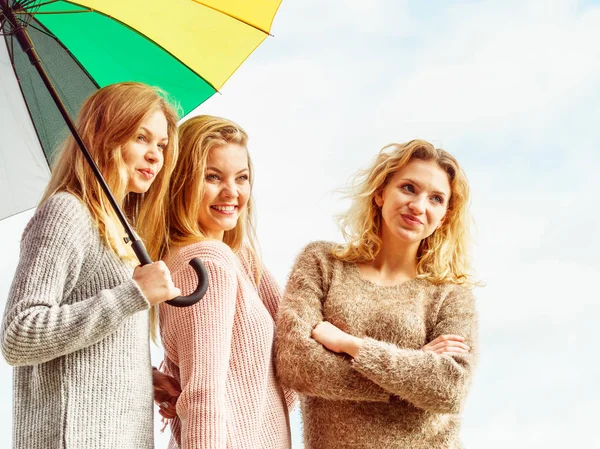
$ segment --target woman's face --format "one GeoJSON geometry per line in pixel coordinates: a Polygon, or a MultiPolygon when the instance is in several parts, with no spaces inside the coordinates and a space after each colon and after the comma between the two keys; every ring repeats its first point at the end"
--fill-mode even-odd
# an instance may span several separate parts
{"type": "Polygon", "coordinates": [[[246,207],[251,192],[249,167],[247,151],[245,147],[235,144],[228,144],[211,149],[208,157],[205,175],[204,193],[200,209],[198,221],[208,237],[222,240],[225,231],[234,229],[242,212],[246,207]]]}
{"type": "Polygon", "coordinates": [[[140,125],[137,131],[122,148],[122,156],[126,167],[127,179],[126,193],[144,193],[148,190],[163,166],[164,162],[164,151],[168,143],[168,125],[163,111],[157,110],[146,118],[140,125]]]}
{"type": "Polygon", "coordinates": [[[435,161],[425,161],[417,159],[413,159],[393,175],[384,189],[375,196],[375,202],[381,208],[382,218],[382,237],[385,242],[388,238],[406,243],[417,243],[429,236],[440,226],[445,215],[451,192],[448,175],[435,161]]]}

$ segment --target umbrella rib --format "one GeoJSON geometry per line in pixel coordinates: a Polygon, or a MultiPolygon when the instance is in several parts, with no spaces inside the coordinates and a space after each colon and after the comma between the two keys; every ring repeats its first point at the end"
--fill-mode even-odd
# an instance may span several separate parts
{"type": "MultiPolygon", "coordinates": [[[[85,13],[94,12],[93,10],[90,9],[86,10],[74,10],[68,11],[70,10],[60,11],[35,12],[36,17],[38,15],[45,15],[64,14],[68,14],[85,13]]],[[[28,12],[15,12],[16,15],[29,15],[32,13],[28,12]]]]}
{"type": "Polygon", "coordinates": [[[50,4],[55,3],[59,0],[51,0],[44,2],[36,4],[36,0],[30,0],[21,4],[22,8],[25,9],[29,9],[31,4],[31,8],[37,8],[50,4]]]}
{"type": "MultiPolygon", "coordinates": [[[[44,150],[43,144],[37,128],[33,119],[29,104],[25,99],[25,94],[23,90],[22,81],[20,77],[18,76],[14,62],[14,60],[11,61],[11,66],[20,91],[21,91],[21,95],[24,100],[25,107],[30,118],[31,123],[33,127],[41,149],[48,166],[50,166],[50,162],[44,150]]],[[[11,49],[14,53],[14,39],[11,39],[11,49]]],[[[4,43],[8,46],[7,42],[4,43]]]]}
{"type": "Polygon", "coordinates": [[[14,41],[15,39],[11,37],[10,42],[10,56],[11,64],[14,68],[15,67],[14,52],[14,41]]]}
{"type": "Polygon", "coordinates": [[[40,7],[55,3],[56,3],[60,0],[50,0],[40,3],[36,3],[36,0],[30,0],[21,4],[22,10],[15,11],[14,10],[15,14],[24,15],[38,15],[61,14],[82,13],[93,12],[94,10],[88,7],[82,6],[83,10],[48,11],[42,12],[34,10],[40,8],[40,7]]]}
{"type": "Polygon", "coordinates": [[[231,18],[251,27],[267,35],[272,36],[270,32],[266,31],[261,28],[246,21],[238,17],[219,9],[212,6],[206,4],[199,0],[192,0],[192,1],[205,7],[225,15],[231,18]]]}
{"type": "MultiPolygon", "coordinates": [[[[27,8],[34,3],[35,3],[36,0],[27,0],[19,2],[19,6],[20,8],[25,9],[27,8]]],[[[58,1],[56,0],[51,0],[51,2],[58,1]]]]}
{"type": "Polygon", "coordinates": [[[40,32],[41,33],[46,35],[50,37],[56,41],[60,43],[57,38],[53,34],[48,31],[38,27],[30,23],[29,26],[34,29],[40,32]]]}
{"type": "Polygon", "coordinates": [[[40,28],[34,27],[34,28],[39,31],[53,38],[76,63],[98,89],[101,87],[86,69],[80,62],[64,44],[47,28],[43,24],[38,21],[34,19],[36,24],[40,28]]]}

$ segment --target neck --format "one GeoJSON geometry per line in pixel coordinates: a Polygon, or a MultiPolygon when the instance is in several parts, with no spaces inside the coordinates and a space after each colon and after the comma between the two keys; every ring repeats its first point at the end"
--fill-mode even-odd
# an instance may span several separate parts
{"type": "Polygon", "coordinates": [[[382,237],[382,243],[379,252],[372,263],[374,268],[382,272],[400,275],[410,278],[414,278],[417,274],[416,270],[417,264],[417,253],[420,242],[406,242],[391,238],[384,233],[382,237]]]}

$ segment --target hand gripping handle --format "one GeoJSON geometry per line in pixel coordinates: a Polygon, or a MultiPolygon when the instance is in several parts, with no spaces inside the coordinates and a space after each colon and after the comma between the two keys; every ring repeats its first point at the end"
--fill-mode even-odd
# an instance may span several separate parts
{"type": "MultiPolygon", "coordinates": [[[[203,264],[199,258],[193,258],[189,263],[197,274],[198,280],[198,286],[194,292],[187,296],[180,296],[165,302],[170,305],[177,307],[187,307],[196,304],[205,294],[208,287],[208,274],[203,264]]],[[[148,254],[141,240],[136,240],[132,242],[132,248],[136,255],[142,265],[145,265],[153,263],[148,254]]]]}

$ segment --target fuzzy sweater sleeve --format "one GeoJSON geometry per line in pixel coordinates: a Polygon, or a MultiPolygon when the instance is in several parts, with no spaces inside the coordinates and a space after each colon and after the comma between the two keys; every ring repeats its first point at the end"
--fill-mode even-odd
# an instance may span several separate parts
{"type": "Polygon", "coordinates": [[[6,304],[2,326],[2,352],[8,363],[15,366],[39,364],[76,351],[96,343],[116,330],[132,314],[149,308],[149,304],[132,278],[111,289],[90,289],[90,296],[81,301],[70,303],[66,300],[79,281],[89,275],[83,268],[91,245],[102,243],[93,235],[94,229],[84,205],[71,194],[61,193],[50,198],[39,207],[23,234],[20,258],[6,304]]]}
{"type": "Polygon", "coordinates": [[[437,413],[459,413],[470,385],[477,353],[477,319],[473,294],[470,290],[462,287],[456,287],[447,295],[440,308],[435,326],[430,341],[443,334],[455,334],[465,337],[465,342],[471,348],[468,354],[444,355],[410,349],[403,349],[391,344],[367,338],[353,362],[353,367],[359,372],[398,397],[422,409],[437,413]]]}
{"type": "Polygon", "coordinates": [[[282,384],[308,396],[317,396],[332,400],[346,400],[387,402],[391,396],[384,389],[353,369],[348,357],[328,351],[311,337],[312,329],[323,320],[322,302],[328,291],[330,269],[327,254],[331,246],[320,241],[307,246],[297,259],[287,283],[277,320],[275,346],[277,372],[282,384]]]}
{"type": "Polygon", "coordinates": [[[200,257],[208,272],[208,288],[204,297],[195,305],[183,309],[161,304],[161,332],[165,343],[175,347],[179,369],[182,392],[177,403],[177,413],[181,422],[181,449],[203,448],[222,449],[227,448],[227,426],[231,411],[227,408],[226,383],[229,365],[237,291],[237,281],[235,275],[235,262],[233,253],[222,244],[202,242],[185,247],[178,262],[171,265],[174,284],[182,289],[183,294],[188,294],[195,289],[197,281],[195,273],[186,262],[194,257],[200,257]]]}

